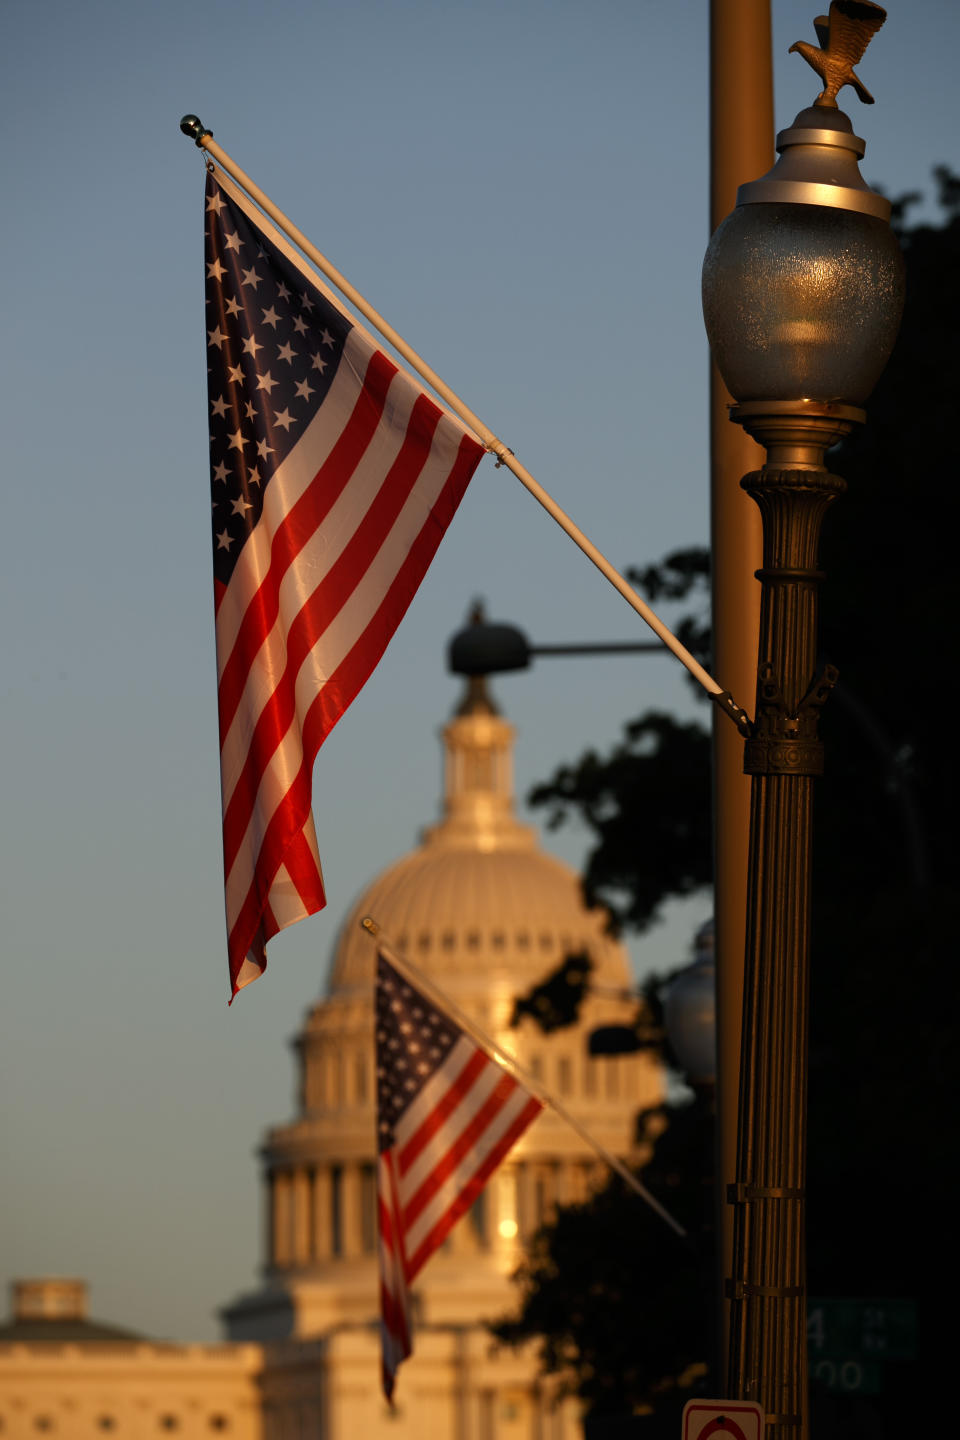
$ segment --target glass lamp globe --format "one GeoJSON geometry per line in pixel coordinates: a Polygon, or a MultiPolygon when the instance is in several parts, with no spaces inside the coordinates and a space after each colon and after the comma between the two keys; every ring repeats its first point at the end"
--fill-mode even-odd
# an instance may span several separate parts
{"type": "Polygon", "coordinates": [[[713,234],[704,260],[702,282],[704,319],[714,359],[731,395],[739,402],[808,401],[859,407],[872,392],[894,345],[903,305],[904,269],[898,241],[889,226],[890,203],[864,183],[857,164],[865,149],[846,115],[837,108],[815,105],[801,111],[791,127],[777,135],[778,160],[767,176],[739,188],[736,207],[713,234]]]}
{"type": "Polygon", "coordinates": [[[716,1010],[714,944],[714,923],[711,919],[701,927],[694,942],[695,961],[671,982],[664,999],[664,1022],[670,1044],[691,1084],[713,1084],[716,1077],[716,1010]]]}

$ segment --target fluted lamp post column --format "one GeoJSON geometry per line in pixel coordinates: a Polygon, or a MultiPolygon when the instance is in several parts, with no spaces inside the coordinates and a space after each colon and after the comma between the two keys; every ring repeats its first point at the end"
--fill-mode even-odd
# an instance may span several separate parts
{"type": "Polygon", "coordinates": [[[815,674],[818,543],[822,518],[845,484],[825,469],[825,452],[866,418],[861,408],[883,370],[896,337],[903,300],[903,267],[886,200],[866,187],[857,167],[865,148],[834,98],[842,84],[862,85],[851,72],[885,13],[865,0],[832,0],[829,23],[815,21],[822,48],[795,45],[826,81],[822,95],[776,138],[780,158],[767,176],[739,188],[737,205],[711,238],[703,269],[703,312],[715,361],[734,399],[730,416],[767,449],[765,466],[740,481],[762,512],[763,548],[760,649],[755,718],[745,749],[745,771],[752,776],[750,858],[736,1182],[729,1197],[735,1208],[730,1340],[725,1395],[761,1404],[769,1436],[787,1440],[808,1435],[804,1214],[812,784],[824,767],[817,715],[837,677],[831,668],[815,674]]]}

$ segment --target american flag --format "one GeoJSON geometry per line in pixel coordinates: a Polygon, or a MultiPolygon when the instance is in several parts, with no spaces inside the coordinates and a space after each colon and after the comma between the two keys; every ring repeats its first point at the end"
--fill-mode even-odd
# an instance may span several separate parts
{"type": "Polygon", "coordinates": [[[378,953],[376,996],[376,1043],[378,1090],[378,1188],[383,1388],[391,1400],[398,1366],[412,1352],[409,1286],[428,1258],[440,1246],[457,1220],[468,1210],[499,1163],[544,1106],[399,973],[382,951],[378,953]]]}
{"type": "Polygon", "coordinates": [[[403,616],[484,452],[480,442],[418,386],[339,305],[293,249],[221,172],[208,171],[206,194],[207,329],[214,570],[226,910],[232,994],[264,971],[268,938],[326,904],[311,804],[312,764],[324,740],[369,677],[403,616]]]}

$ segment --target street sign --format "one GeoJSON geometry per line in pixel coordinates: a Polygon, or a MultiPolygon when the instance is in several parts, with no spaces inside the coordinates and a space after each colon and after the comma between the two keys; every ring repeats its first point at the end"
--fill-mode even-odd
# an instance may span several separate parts
{"type": "Polygon", "coordinates": [[[752,1402],[717,1399],[695,1399],[687,1402],[682,1413],[682,1440],[763,1440],[764,1416],[761,1405],[752,1402]]]}
{"type": "Polygon", "coordinates": [[[910,1300],[810,1298],[808,1302],[808,1342],[811,1361],[821,1358],[840,1360],[854,1359],[867,1361],[913,1359],[916,1351],[916,1304],[910,1300]]]}
{"type": "Polygon", "coordinates": [[[833,1393],[872,1395],[881,1393],[883,1382],[883,1361],[912,1360],[916,1352],[916,1303],[911,1300],[816,1298],[808,1299],[808,1347],[811,1380],[833,1393]]]}

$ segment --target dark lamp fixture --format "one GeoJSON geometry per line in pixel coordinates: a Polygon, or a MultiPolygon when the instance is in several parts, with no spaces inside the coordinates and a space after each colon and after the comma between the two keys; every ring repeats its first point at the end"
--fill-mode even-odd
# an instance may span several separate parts
{"type": "Polygon", "coordinates": [[[692,1085],[713,1085],[716,1078],[716,1006],[714,950],[714,922],[710,920],[700,927],[695,938],[693,963],[678,974],[668,987],[664,1002],[664,1023],[669,1042],[686,1077],[692,1085]]]}
{"type": "Polygon", "coordinates": [[[521,630],[512,624],[486,621],[481,604],[474,605],[468,625],[455,634],[449,642],[447,658],[449,671],[469,678],[529,668],[534,658],[637,654],[642,653],[664,654],[669,653],[661,641],[574,642],[533,645],[521,630]]]}
{"type": "Polygon", "coordinates": [[[448,648],[448,668],[455,674],[470,676],[486,675],[528,668],[531,662],[531,647],[523,632],[510,624],[487,622],[478,606],[470,623],[451,638],[448,648]]]}

